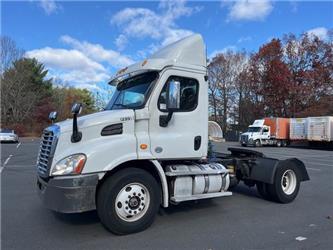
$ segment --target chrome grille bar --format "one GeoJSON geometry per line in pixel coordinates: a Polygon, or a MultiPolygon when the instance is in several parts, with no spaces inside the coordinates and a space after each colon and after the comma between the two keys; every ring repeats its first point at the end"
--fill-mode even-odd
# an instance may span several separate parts
{"type": "Polygon", "coordinates": [[[52,160],[56,145],[60,129],[56,124],[45,129],[41,137],[40,147],[38,156],[37,161],[37,170],[38,174],[42,177],[48,177],[50,167],[51,167],[52,160]]]}

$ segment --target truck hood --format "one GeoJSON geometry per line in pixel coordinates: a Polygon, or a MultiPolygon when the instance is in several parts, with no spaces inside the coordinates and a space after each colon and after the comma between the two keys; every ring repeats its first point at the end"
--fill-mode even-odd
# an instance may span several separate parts
{"type": "MultiPolygon", "coordinates": [[[[120,123],[124,121],[129,119],[133,119],[133,114],[134,114],[133,110],[104,110],[106,111],[102,111],[95,113],[78,117],[78,126],[79,130],[87,128],[92,126],[96,126],[104,124],[113,124],[118,122],[120,123]]],[[[73,119],[67,119],[67,120],[60,122],[56,123],[60,128],[61,133],[62,132],[71,132],[73,127],[73,119]]]]}

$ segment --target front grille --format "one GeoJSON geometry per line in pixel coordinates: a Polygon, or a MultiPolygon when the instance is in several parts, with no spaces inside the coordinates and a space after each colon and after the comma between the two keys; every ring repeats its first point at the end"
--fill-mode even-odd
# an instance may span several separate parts
{"type": "Polygon", "coordinates": [[[247,143],[248,141],[248,135],[241,135],[241,142],[243,143],[247,143]]]}
{"type": "Polygon", "coordinates": [[[44,130],[41,139],[40,147],[37,162],[37,170],[38,174],[42,177],[47,177],[48,175],[51,164],[57,140],[57,134],[55,133],[58,127],[54,125],[44,130]]]}

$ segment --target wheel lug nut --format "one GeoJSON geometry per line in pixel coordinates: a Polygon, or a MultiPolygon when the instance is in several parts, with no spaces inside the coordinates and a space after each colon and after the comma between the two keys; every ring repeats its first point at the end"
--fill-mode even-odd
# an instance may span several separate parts
{"type": "Polygon", "coordinates": [[[126,205],[125,209],[127,210],[128,208],[126,205]]]}
{"type": "Polygon", "coordinates": [[[129,194],[128,196],[129,200],[131,197],[129,194]]]}
{"type": "Polygon", "coordinates": [[[128,204],[128,201],[125,201],[126,204],[128,204]]]}
{"type": "Polygon", "coordinates": [[[141,211],[141,208],[137,209],[140,211],[141,211]]]}
{"type": "Polygon", "coordinates": [[[132,212],[130,209],[129,213],[131,214],[132,212]]]}
{"type": "Polygon", "coordinates": [[[135,196],[136,194],[134,191],[133,195],[135,196]]]}
{"type": "Polygon", "coordinates": [[[141,196],[141,193],[139,193],[138,196],[141,196]]]}
{"type": "Polygon", "coordinates": [[[142,198],[141,196],[141,200],[144,200],[143,196],[142,198]]]}
{"type": "Polygon", "coordinates": [[[137,214],[137,211],[134,211],[134,214],[137,214]]]}

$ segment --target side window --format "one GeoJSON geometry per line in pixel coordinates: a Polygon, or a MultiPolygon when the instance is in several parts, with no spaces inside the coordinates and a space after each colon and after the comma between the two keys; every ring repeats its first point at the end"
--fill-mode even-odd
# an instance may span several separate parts
{"type": "MultiPolygon", "coordinates": [[[[197,80],[190,78],[181,77],[175,76],[170,76],[167,81],[168,82],[172,80],[179,81],[180,83],[180,90],[181,94],[180,101],[180,112],[185,112],[192,111],[197,107],[198,101],[199,84],[197,80]]],[[[160,111],[167,111],[166,106],[166,88],[167,84],[165,84],[159,97],[158,103],[158,107],[160,111]]]]}

